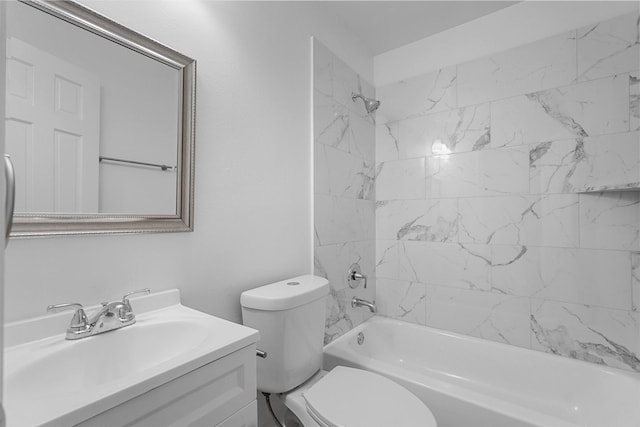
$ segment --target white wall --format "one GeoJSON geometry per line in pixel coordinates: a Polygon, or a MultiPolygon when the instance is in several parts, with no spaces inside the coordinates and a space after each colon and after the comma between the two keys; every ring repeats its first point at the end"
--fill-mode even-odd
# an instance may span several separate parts
{"type": "Polygon", "coordinates": [[[310,36],[315,35],[359,73],[369,78],[372,74],[372,58],[345,30],[329,20],[318,6],[306,3],[181,1],[82,2],[111,18],[164,43],[198,60],[195,203],[195,233],[55,238],[13,240],[6,252],[6,319],[13,320],[43,314],[47,304],[75,301],[90,304],[118,298],[127,291],[147,286],[154,290],[178,287],[183,291],[183,300],[188,305],[234,321],[240,321],[239,295],[241,291],[272,281],[312,271],[311,209],[310,36]]]}

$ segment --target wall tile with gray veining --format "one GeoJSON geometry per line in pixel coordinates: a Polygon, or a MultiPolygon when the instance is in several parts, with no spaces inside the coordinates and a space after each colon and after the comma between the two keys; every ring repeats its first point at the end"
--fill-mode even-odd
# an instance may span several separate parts
{"type": "Polygon", "coordinates": [[[640,311],[640,253],[636,252],[632,252],[631,255],[632,293],[632,311],[636,312],[640,311]]]}
{"type": "Polygon", "coordinates": [[[616,18],[584,27],[577,31],[577,63],[579,80],[588,80],[628,72],[637,69],[640,62],[640,14],[627,14],[616,18]]]}
{"type": "Polygon", "coordinates": [[[561,247],[577,247],[579,242],[579,208],[577,195],[560,195],[538,196],[517,195],[511,196],[484,198],[465,198],[459,200],[459,241],[463,243],[507,244],[512,245],[539,245],[561,247]]]}
{"type": "Polygon", "coordinates": [[[385,162],[377,164],[376,175],[376,200],[403,199],[426,199],[425,164],[425,158],[411,159],[385,162]]]}
{"type": "Polygon", "coordinates": [[[375,228],[374,213],[374,202],[366,200],[351,199],[319,194],[316,193],[314,207],[314,223],[317,245],[326,245],[356,241],[370,240],[374,233],[375,228]]]}
{"type": "Polygon", "coordinates": [[[576,76],[575,65],[576,44],[574,30],[565,33],[476,60],[458,65],[458,98],[459,106],[474,105],[497,99],[548,89],[569,84],[574,81],[576,76]]]}
{"type": "Polygon", "coordinates": [[[464,152],[480,150],[488,146],[490,139],[490,107],[488,103],[479,105],[466,107],[428,115],[400,122],[400,157],[413,157],[464,152]]]}
{"type": "Polygon", "coordinates": [[[491,253],[489,245],[440,243],[409,241],[405,241],[398,245],[398,253],[399,279],[429,284],[467,289],[486,290],[490,289],[490,277],[491,253]]]}
{"type": "Polygon", "coordinates": [[[314,164],[315,169],[314,190],[316,194],[327,194],[350,198],[373,200],[374,196],[373,192],[375,173],[374,165],[360,158],[323,144],[315,143],[314,164]]]}
{"type": "Polygon", "coordinates": [[[529,319],[530,306],[527,298],[517,297],[487,292],[459,289],[441,286],[427,286],[427,313],[426,322],[427,326],[438,328],[473,336],[523,347],[530,347],[529,319]]]}
{"type": "Polygon", "coordinates": [[[456,108],[456,67],[454,66],[378,88],[376,92],[381,104],[378,114],[378,123],[386,123],[435,112],[448,110],[456,108]]]}
{"type": "Polygon", "coordinates": [[[413,240],[439,242],[449,242],[458,243],[458,199],[431,199],[429,200],[401,200],[376,203],[376,237],[380,239],[413,240]]]}
{"type": "Polygon", "coordinates": [[[631,310],[631,267],[628,253],[620,251],[522,246],[493,245],[492,250],[492,266],[491,270],[492,284],[492,291],[506,294],[540,298],[553,301],[568,302],[625,310],[631,310]]]}
{"type": "Polygon", "coordinates": [[[410,322],[424,325],[426,318],[426,308],[427,302],[426,289],[426,285],[420,283],[387,279],[378,279],[376,287],[376,298],[378,309],[378,314],[385,316],[410,322]]]}
{"type": "Polygon", "coordinates": [[[546,142],[530,146],[530,188],[532,193],[570,193],[602,188],[624,188],[629,184],[640,183],[640,134],[636,131],[561,141],[546,142]]]}
{"type": "Polygon", "coordinates": [[[640,319],[638,313],[626,311],[606,309],[582,305],[540,300],[534,300],[532,304],[531,329],[533,334],[532,343],[533,348],[585,361],[629,370],[640,371],[640,339],[637,333],[640,319]]]}
{"type": "Polygon", "coordinates": [[[527,147],[514,147],[514,148],[494,150],[486,150],[439,156],[427,158],[427,177],[428,195],[435,198],[485,196],[528,193],[529,184],[528,157],[529,153],[527,147]]]}
{"type": "Polygon", "coordinates": [[[629,82],[630,88],[630,130],[640,130],[640,72],[636,70],[630,73],[630,78],[629,82]]]}
{"type": "Polygon", "coordinates": [[[629,131],[629,77],[627,73],[560,88],[537,92],[493,102],[491,106],[491,147],[497,147],[536,143],[629,131]]]}
{"type": "Polygon", "coordinates": [[[397,160],[401,158],[400,149],[400,143],[399,126],[400,122],[393,122],[395,123],[377,124],[375,131],[375,154],[376,162],[380,163],[391,160],[397,160]]]}
{"type": "Polygon", "coordinates": [[[604,193],[580,194],[580,246],[584,248],[595,248],[640,251],[640,192],[608,192],[604,193]]]}
{"type": "Polygon", "coordinates": [[[314,138],[315,142],[331,146],[346,152],[350,152],[350,142],[349,135],[350,127],[350,112],[343,106],[335,102],[332,98],[320,93],[316,91],[314,94],[314,138]]]}
{"type": "Polygon", "coordinates": [[[313,48],[313,84],[314,90],[319,92],[327,96],[332,97],[333,95],[333,61],[334,55],[320,42],[316,39],[314,39],[313,48]]]}

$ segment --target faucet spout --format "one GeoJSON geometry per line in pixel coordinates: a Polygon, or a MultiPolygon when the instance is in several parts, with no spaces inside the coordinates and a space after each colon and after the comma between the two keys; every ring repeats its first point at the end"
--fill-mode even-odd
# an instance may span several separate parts
{"type": "Polygon", "coordinates": [[[375,301],[371,302],[366,300],[355,297],[353,297],[351,301],[351,305],[353,308],[358,307],[366,307],[371,311],[369,312],[375,313],[377,312],[377,308],[375,304],[375,301]]]}

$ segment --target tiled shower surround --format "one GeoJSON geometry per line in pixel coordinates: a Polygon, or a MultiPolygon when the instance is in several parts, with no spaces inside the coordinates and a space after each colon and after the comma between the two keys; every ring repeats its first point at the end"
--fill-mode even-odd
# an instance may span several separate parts
{"type": "MultiPolygon", "coordinates": [[[[623,187],[640,188],[640,146],[639,15],[633,14],[561,34],[488,57],[467,62],[376,89],[381,103],[376,125],[376,248],[377,303],[381,314],[442,329],[640,372],[640,213],[640,191],[611,191],[623,187]]],[[[370,176],[369,160],[362,163],[362,173],[370,176]]]]}
{"type": "Polygon", "coordinates": [[[371,314],[364,308],[351,308],[350,301],[352,296],[373,300],[375,296],[375,226],[374,215],[375,131],[373,119],[367,115],[361,100],[351,101],[352,91],[368,97],[374,97],[374,87],[365,81],[342,61],[316,40],[314,44],[314,107],[313,111],[314,133],[314,227],[315,237],[314,260],[314,274],[327,278],[330,283],[325,334],[325,344],[364,321],[371,314]],[[347,271],[352,263],[358,262],[363,274],[370,276],[366,288],[362,282],[357,289],[353,290],[347,286],[347,271]]]}

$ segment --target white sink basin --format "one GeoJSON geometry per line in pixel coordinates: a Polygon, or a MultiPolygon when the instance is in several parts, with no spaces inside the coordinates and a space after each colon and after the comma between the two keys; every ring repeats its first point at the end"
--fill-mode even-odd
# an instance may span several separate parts
{"type": "Polygon", "coordinates": [[[72,425],[132,398],[214,360],[257,341],[257,331],[184,307],[178,303],[163,308],[138,314],[136,324],[110,332],[74,341],[64,340],[64,329],[57,335],[5,348],[4,381],[4,401],[8,427],[45,424],[72,425]]]}

